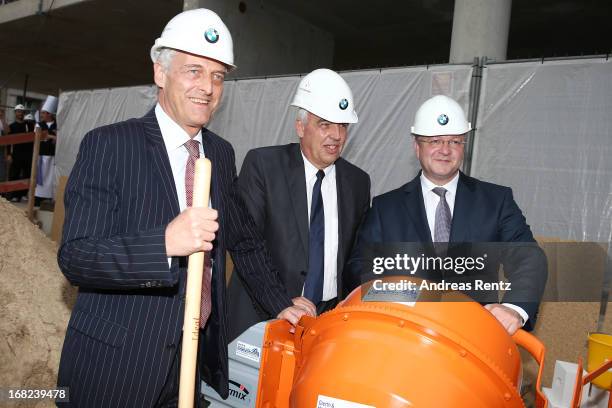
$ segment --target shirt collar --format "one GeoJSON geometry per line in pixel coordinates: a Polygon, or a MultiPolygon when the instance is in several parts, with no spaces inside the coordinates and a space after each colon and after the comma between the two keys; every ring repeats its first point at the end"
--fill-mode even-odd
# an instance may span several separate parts
{"type": "MultiPolygon", "coordinates": [[[[185,143],[191,139],[188,133],[183,129],[173,120],[168,115],[158,102],[155,107],[155,113],[162,135],[164,143],[168,152],[181,148],[185,143]]],[[[202,146],[202,131],[201,128],[193,139],[199,141],[202,146]]]]}
{"type": "Polygon", "coordinates": [[[453,179],[444,185],[440,186],[437,185],[431,181],[425,176],[423,172],[421,172],[420,178],[422,190],[425,191],[432,191],[436,187],[443,187],[449,192],[454,195],[457,189],[459,177],[459,171],[453,179]]]}
{"type": "MultiPolygon", "coordinates": [[[[309,180],[314,177],[315,177],[319,169],[312,164],[306,157],[302,151],[300,150],[304,163],[304,164],[306,179],[309,180]]],[[[323,170],[325,174],[326,178],[330,175],[335,168],[335,164],[331,164],[331,165],[323,169],[323,170]]]]}

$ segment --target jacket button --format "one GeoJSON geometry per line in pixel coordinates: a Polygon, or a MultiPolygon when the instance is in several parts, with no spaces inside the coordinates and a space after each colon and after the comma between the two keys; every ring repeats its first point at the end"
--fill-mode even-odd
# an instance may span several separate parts
{"type": "Polygon", "coordinates": [[[149,282],[146,282],[145,285],[147,287],[151,287],[151,283],[152,284],[149,280],[149,282]]]}
{"type": "Polygon", "coordinates": [[[300,275],[305,276],[307,275],[307,272],[305,271],[300,271],[300,275]]]}

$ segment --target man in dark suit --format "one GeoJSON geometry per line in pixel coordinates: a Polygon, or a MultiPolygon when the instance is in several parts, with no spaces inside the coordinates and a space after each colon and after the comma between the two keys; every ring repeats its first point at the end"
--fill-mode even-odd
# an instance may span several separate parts
{"type": "MultiPolygon", "coordinates": [[[[350,265],[353,280],[358,283],[365,260],[365,247],[369,244],[392,243],[444,243],[450,254],[453,243],[489,243],[493,242],[514,243],[529,243],[517,249],[510,243],[505,251],[506,255],[489,261],[493,263],[505,258],[504,271],[512,286],[512,290],[507,293],[502,304],[492,303],[485,306],[511,334],[524,325],[528,329],[533,328],[547,276],[546,260],[542,252],[537,246],[524,216],[514,200],[510,188],[484,182],[468,176],[459,171],[463,160],[466,135],[471,129],[463,110],[457,102],[448,97],[439,95],[428,100],[417,111],[412,132],[414,136],[413,147],[423,170],[413,180],[399,188],[374,198],[372,205],[358,234],[358,244],[351,258],[350,265]]],[[[439,252],[441,244],[435,250],[439,252]]]]}
{"type": "Polygon", "coordinates": [[[228,393],[227,323],[225,285],[225,252],[229,250],[254,296],[269,313],[295,323],[304,313],[315,314],[314,305],[304,298],[291,299],[269,260],[260,236],[237,190],[234,153],[230,144],[204,127],[220,103],[225,73],[234,67],[232,41],[229,31],[219,17],[209,9],[185,11],[172,19],[151,50],[155,82],[159,89],[157,105],[143,117],[95,129],[85,136],[65,192],[66,217],[58,259],[61,270],[72,284],[79,286],[79,293],[68,326],[60,363],[58,385],[70,388],[70,402],[65,406],[84,407],[168,407],[177,405],[180,350],[185,294],[187,256],[195,252],[208,251],[212,264],[208,263],[203,277],[201,331],[198,358],[198,375],[225,397],[228,393]],[[212,161],[211,208],[191,208],[194,159],[203,154],[212,161]]]}
{"type": "MultiPolygon", "coordinates": [[[[304,77],[298,86],[292,105],[298,108],[295,126],[300,143],[260,148],[249,151],[243,163],[239,178],[240,190],[250,212],[270,249],[273,264],[278,268],[283,285],[291,297],[304,295],[316,304],[318,314],[330,309],[345,295],[343,284],[343,270],[353,245],[357,229],[370,203],[370,179],[367,173],[340,157],[347,137],[349,124],[358,121],[351,90],[342,77],[329,69],[317,69],[304,77]],[[317,197],[322,202],[321,212],[317,208],[317,197]]],[[[273,318],[246,287],[243,277],[239,274],[233,274],[229,282],[230,316],[230,338],[235,338],[255,323],[273,318]]]]}

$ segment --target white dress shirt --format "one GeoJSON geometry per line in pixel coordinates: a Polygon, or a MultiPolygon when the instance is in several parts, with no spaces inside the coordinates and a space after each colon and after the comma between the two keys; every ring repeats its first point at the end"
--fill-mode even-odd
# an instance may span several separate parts
{"type": "MultiPolygon", "coordinates": [[[[186,202],[185,179],[186,164],[189,156],[187,149],[184,144],[191,139],[188,133],[169,117],[158,103],[155,108],[156,117],[161,130],[162,136],[168,155],[176,188],[179,203],[179,207],[181,212],[187,207],[186,202]]],[[[202,142],[202,133],[201,129],[193,139],[199,142],[200,157],[205,157],[202,142]]]]}
{"type": "MultiPolygon", "coordinates": [[[[325,229],[324,242],[324,279],[322,301],[326,301],[337,297],[337,264],[338,242],[338,217],[337,194],[335,165],[333,164],[322,170],[326,173],[321,184],[321,190],[324,212],[324,225],[325,229]]],[[[316,175],[319,169],[309,162],[302,152],[304,163],[307,197],[308,219],[310,221],[310,215],[312,199],[312,190],[317,179],[316,175]]]]}
{"type": "MultiPolygon", "coordinates": [[[[444,187],[447,191],[445,197],[451,212],[451,217],[454,213],[454,207],[458,183],[459,177],[459,171],[451,181],[444,185],[438,185],[429,180],[422,172],[420,176],[420,179],[427,219],[432,239],[434,242],[435,222],[435,215],[437,206],[440,201],[441,197],[432,191],[434,187],[444,187]]],[[[523,325],[528,320],[528,315],[522,308],[512,304],[506,303],[502,304],[514,310],[523,318],[523,325]]]]}
{"type": "Polygon", "coordinates": [[[444,187],[447,191],[445,197],[451,212],[451,218],[454,212],[454,206],[455,200],[459,177],[459,173],[449,182],[447,184],[439,186],[434,183],[425,177],[423,173],[421,173],[420,179],[426,213],[428,223],[432,241],[434,241],[435,223],[435,215],[437,206],[440,201],[441,197],[432,191],[435,187],[444,187]]]}
{"type": "MultiPolygon", "coordinates": [[[[167,151],[178,197],[179,207],[181,212],[187,208],[186,200],[185,179],[186,164],[189,156],[185,143],[191,139],[188,133],[169,117],[158,103],[155,108],[155,113],[162,135],[163,140],[167,151]]],[[[202,133],[201,129],[193,139],[199,141],[200,157],[205,157],[202,142],[202,133]]],[[[168,257],[168,264],[171,265],[172,257],[168,257]]]]}

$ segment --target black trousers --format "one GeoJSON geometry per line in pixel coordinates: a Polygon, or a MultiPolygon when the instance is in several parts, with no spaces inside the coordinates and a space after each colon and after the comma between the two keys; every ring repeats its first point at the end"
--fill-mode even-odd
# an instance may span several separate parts
{"type": "MultiPolygon", "coordinates": [[[[30,179],[32,161],[32,157],[13,156],[12,161],[10,165],[9,172],[9,181],[15,180],[26,179],[30,179]]],[[[8,198],[20,198],[27,195],[28,190],[19,190],[7,194],[8,198]]]]}

